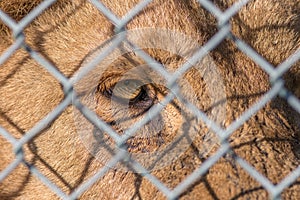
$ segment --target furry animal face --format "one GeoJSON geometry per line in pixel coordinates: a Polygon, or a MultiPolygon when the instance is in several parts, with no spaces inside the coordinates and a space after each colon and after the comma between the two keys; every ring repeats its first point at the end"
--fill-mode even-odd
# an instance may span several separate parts
{"type": "MultiPolygon", "coordinates": [[[[256,63],[238,49],[232,40],[226,39],[200,59],[194,62],[190,59],[218,32],[215,18],[197,2],[176,0],[164,1],[154,1],[148,5],[126,25],[126,31],[115,32],[119,27],[88,1],[66,1],[62,0],[51,6],[24,30],[25,40],[32,51],[19,49],[0,67],[0,125],[11,133],[17,139],[21,138],[41,120],[58,106],[67,103],[67,107],[38,134],[22,147],[25,165],[21,164],[0,183],[0,197],[4,199],[30,199],[39,198],[54,199],[58,196],[34,176],[26,166],[34,166],[66,194],[76,191],[98,171],[109,167],[104,176],[98,179],[90,188],[78,196],[83,199],[165,199],[164,194],[131,163],[138,162],[167,187],[173,189],[220,149],[221,141],[196,110],[197,108],[222,128],[227,128],[247,110],[262,98],[271,88],[269,77],[256,63]],[[55,77],[31,56],[33,51],[37,52],[73,83],[73,88],[66,88],[62,80],[55,77]],[[126,149],[131,155],[114,166],[110,162],[120,149],[126,149]],[[111,131],[94,126],[103,121],[111,131]],[[85,107],[95,114],[87,116],[85,107]],[[102,55],[100,62],[92,63],[102,55]],[[145,122],[137,127],[141,120],[145,122]],[[120,138],[126,142],[119,143],[120,138]]],[[[192,199],[268,198],[268,192],[236,162],[237,156],[245,160],[275,185],[299,166],[299,114],[282,100],[274,98],[232,133],[227,140],[232,150],[224,155],[181,194],[181,198],[192,199]]],[[[299,1],[276,2],[269,0],[263,2],[257,1],[249,2],[231,21],[233,35],[244,40],[273,65],[281,63],[299,48],[299,1]]],[[[18,20],[40,2],[25,3],[21,0],[0,2],[0,7],[18,20]],[[13,7],[24,8],[25,14],[13,12],[13,7]]],[[[0,135],[0,171],[4,170],[14,159],[13,145],[0,135]]],[[[139,2],[133,1],[102,1],[117,16],[122,17],[139,2]]],[[[297,62],[286,74],[286,87],[299,97],[299,66],[297,62]]],[[[0,53],[6,50],[12,42],[8,28],[1,24],[0,53]]],[[[285,199],[300,199],[298,180],[282,193],[285,199]]],[[[220,9],[225,9],[232,5],[232,1],[214,1],[220,9]]]]}

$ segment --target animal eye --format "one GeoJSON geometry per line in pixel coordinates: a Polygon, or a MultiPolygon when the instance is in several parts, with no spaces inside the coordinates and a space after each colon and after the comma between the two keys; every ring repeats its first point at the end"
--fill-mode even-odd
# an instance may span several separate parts
{"type": "Polygon", "coordinates": [[[130,79],[128,80],[123,80],[119,82],[114,86],[113,91],[113,96],[120,99],[126,100],[133,101],[139,97],[142,94],[143,90],[142,83],[139,81],[130,79]]]}
{"type": "Polygon", "coordinates": [[[125,79],[127,80],[122,80],[117,83],[113,86],[104,90],[103,93],[106,97],[116,102],[125,104],[129,104],[131,107],[146,108],[150,107],[153,103],[154,98],[150,95],[150,91],[149,90],[148,85],[146,85],[142,82],[138,80],[132,79],[125,79]]]}

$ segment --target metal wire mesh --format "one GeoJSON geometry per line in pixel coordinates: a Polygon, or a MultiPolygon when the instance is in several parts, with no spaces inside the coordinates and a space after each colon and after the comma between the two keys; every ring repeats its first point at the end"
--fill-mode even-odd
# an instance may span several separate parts
{"type": "MultiPolygon", "coordinates": [[[[232,35],[229,20],[249,1],[245,0],[239,1],[223,12],[215,5],[211,1],[205,0],[199,0],[199,4],[213,14],[218,19],[219,31],[207,43],[173,74],[169,73],[158,63],[146,53],[142,51],[136,53],[142,58],[155,70],[159,72],[167,81],[170,86],[186,71],[196,62],[204,57],[207,51],[212,50],[226,38],[232,39],[238,48],[254,61],[268,74],[272,84],[271,88],[260,100],[250,108],[238,119],[225,129],[221,127],[207,116],[192,103],[186,102],[186,106],[199,118],[203,121],[221,138],[222,144],[215,154],[207,159],[203,164],[173,189],[169,188],[157,178],[150,173],[140,164],[133,160],[129,163],[134,171],[144,172],[143,176],[156,186],[168,199],[176,199],[184,192],[198,179],[208,171],[210,167],[216,163],[219,159],[231,150],[227,140],[233,132],[237,129],[271,100],[278,95],[285,99],[299,114],[300,112],[300,101],[284,87],[283,76],[300,57],[300,50],[297,51],[276,68],[243,41],[237,38],[232,35]]],[[[46,9],[56,1],[54,0],[45,0],[34,9],[18,23],[8,16],[7,14],[0,10],[0,18],[12,31],[15,38],[13,44],[0,56],[0,65],[7,61],[17,49],[22,48],[26,50],[34,60],[42,66],[56,78],[62,84],[65,95],[64,100],[51,112],[40,121],[19,140],[15,139],[8,131],[0,126],[0,132],[1,136],[11,143],[13,147],[15,155],[15,160],[4,170],[0,174],[0,181],[4,180],[20,163],[26,164],[32,174],[39,178],[42,183],[46,185],[62,199],[75,199],[79,197],[87,190],[98,180],[105,175],[110,168],[104,167],[70,194],[66,194],[57,186],[42,174],[36,167],[25,162],[23,150],[23,146],[40,133],[46,126],[52,122],[71,104],[77,108],[84,116],[98,128],[107,132],[120,148],[119,152],[108,162],[107,166],[115,166],[116,164],[129,157],[129,152],[122,146],[138,129],[149,121],[151,117],[145,118],[132,126],[123,136],[119,136],[112,128],[100,119],[74,96],[76,96],[73,86],[100,62],[108,53],[119,45],[125,39],[124,35],[120,34],[113,40],[108,50],[99,55],[92,61],[87,64],[78,74],[74,79],[68,79],[53,66],[50,62],[29,46],[25,42],[24,28],[29,25],[32,21],[46,9]]],[[[300,177],[300,165],[279,184],[275,185],[244,160],[239,157],[234,157],[235,161],[265,188],[273,199],[280,198],[280,194],[300,177]]],[[[142,1],[126,14],[123,18],[119,18],[99,1],[95,0],[91,0],[91,3],[111,21],[115,26],[115,33],[121,33],[129,21],[146,7],[152,0],[148,0],[142,1]]],[[[162,103],[149,110],[149,116],[156,116],[164,107],[160,105],[166,105],[176,96],[181,95],[172,93],[166,96],[162,103]]]]}

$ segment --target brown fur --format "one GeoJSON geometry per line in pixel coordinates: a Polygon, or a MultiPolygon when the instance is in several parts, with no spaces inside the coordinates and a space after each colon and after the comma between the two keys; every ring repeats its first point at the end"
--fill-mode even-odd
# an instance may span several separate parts
{"type": "MultiPolygon", "coordinates": [[[[89,3],[77,0],[72,2],[62,1],[55,4],[40,16],[25,29],[26,42],[54,64],[67,77],[72,77],[79,68],[85,56],[113,35],[113,25],[95,8],[89,3]]],[[[235,155],[242,157],[273,183],[278,183],[299,165],[299,135],[299,115],[294,111],[281,99],[274,99],[239,128],[229,139],[235,155]]],[[[20,49],[0,68],[0,125],[11,132],[15,138],[20,138],[63,100],[64,96],[60,83],[27,54],[24,50],[20,49]]],[[[69,106],[58,118],[28,144],[24,146],[25,159],[27,163],[32,164],[65,192],[69,194],[101,168],[103,164],[87,151],[75,129],[72,106],[69,106]]],[[[274,0],[260,1],[249,2],[232,20],[232,33],[243,39],[267,59],[271,63],[277,66],[300,47],[300,2],[294,0],[280,1],[274,0]]],[[[220,71],[224,82],[227,100],[226,111],[226,120],[220,124],[227,127],[262,96],[270,87],[268,75],[248,57],[237,49],[231,40],[225,40],[210,54],[220,71]]],[[[172,29],[196,38],[199,45],[203,45],[217,32],[216,19],[196,3],[180,0],[156,0],[149,5],[127,25],[128,29],[147,27],[172,29]]],[[[261,185],[236,163],[231,156],[227,154],[214,165],[182,195],[182,199],[266,199],[268,195],[261,185]]],[[[84,199],[165,199],[164,195],[149,181],[138,174],[112,169],[80,197],[84,199]]],[[[29,172],[26,166],[20,164],[0,185],[0,199],[56,199],[56,195],[29,172]]],[[[169,187],[174,188],[214,153],[216,149],[205,156],[199,156],[202,146],[201,136],[209,129],[200,122],[196,122],[202,125],[199,135],[181,157],[175,162],[151,173],[169,187]]],[[[165,123],[160,136],[156,134],[149,142],[134,140],[129,141],[133,152],[144,150],[153,151],[160,148],[160,139],[167,141],[173,139],[173,130],[180,130],[183,123],[189,120],[181,115],[177,107],[185,107],[179,102],[175,100],[162,111],[158,118],[165,123]]],[[[195,97],[201,100],[195,106],[209,113],[212,105],[207,100],[207,89],[196,70],[192,69],[183,76],[197,93],[195,97]]],[[[111,78],[111,82],[117,82],[118,77],[134,67],[130,59],[136,64],[144,63],[138,56],[130,54],[113,63],[103,73],[103,79],[111,78]]],[[[21,4],[22,0],[9,1],[5,0],[0,2],[0,7],[17,20],[21,19],[37,2],[21,4]]],[[[101,92],[111,86],[100,84],[96,100],[96,113],[107,123],[112,121],[110,100],[101,92]]],[[[164,51],[145,49],[149,54],[165,65],[167,69],[173,70],[185,60],[164,51]]],[[[299,97],[300,73],[298,62],[286,74],[286,86],[299,97]]],[[[0,170],[4,169],[14,158],[11,144],[0,136],[0,170]]],[[[103,1],[118,16],[124,16],[138,1],[103,1]]],[[[300,199],[300,179],[283,192],[283,199],[300,199]]],[[[8,28],[1,24],[0,54],[13,42],[8,28]]],[[[169,91],[164,86],[154,85],[150,90],[156,95],[155,104],[169,91]]],[[[127,122],[112,127],[120,133],[141,117],[137,117],[127,122]]],[[[215,2],[223,11],[231,5],[232,1],[215,0],[215,2]]],[[[137,133],[156,127],[154,121],[137,133]]],[[[141,108],[131,108],[131,113],[139,113],[141,108]]],[[[152,69],[148,71],[153,77],[158,76],[152,69]]],[[[189,91],[182,92],[187,96],[189,91]]]]}

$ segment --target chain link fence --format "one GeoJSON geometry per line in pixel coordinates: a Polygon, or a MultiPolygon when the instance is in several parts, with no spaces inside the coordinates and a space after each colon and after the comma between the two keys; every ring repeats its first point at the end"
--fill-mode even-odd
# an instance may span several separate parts
{"type": "MultiPolygon", "coordinates": [[[[14,42],[0,57],[0,65],[7,61],[17,49],[22,48],[26,50],[34,60],[42,66],[49,72],[62,84],[65,95],[65,98],[57,107],[38,123],[21,138],[17,140],[6,130],[0,126],[0,134],[13,145],[15,156],[15,160],[4,170],[0,174],[0,181],[2,181],[21,163],[25,164],[33,175],[37,176],[42,183],[46,185],[62,199],[74,199],[78,198],[106,173],[111,168],[107,166],[115,166],[120,162],[129,158],[129,153],[123,146],[130,137],[134,135],[137,130],[151,120],[151,117],[145,118],[127,130],[127,134],[120,136],[114,129],[97,117],[95,113],[90,110],[76,98],[76,91],[73,90],[75,84],[81,79],[108,55],[109,51],[117,47],[121,42],[125,40],[125,36],[120,34],[112,40],[111,44],[108,51],[102,53],[84,67],[75,78],[69,79],[62,74],[46,59],[25,43],[24,29],[38,16],[56,1],[54,0],[45,0],[36,7],[18,23],[11,18],[4,12],[0,9],[0,20],[4,22],[12,31],[14,36],[14,42]],[[96,173],[88,180],[82,184],[69,195],[65,193],[38,170],[35,166],[29,165],[25,161],[22,147],[39,134],[47,125],[52,123],[66,108],[70,103],[74,106],[92,123],[99,129],[105,131],[115,142],[120,149],[108,162],[106,166],[96,173]]],[[[215,5],[211,1],[205,0],[199,0],[199,4],[215,16],[218,22],[219,31],[182,66],[178,68],[177,73],[172,74],[168,72],[158,63],[146,53],[142,51],[137,52],[138,56],[148,63],[152,68],[160,73],[167,81],[169,85],[173,85],[179,77],[195,63],[206,55],[208,51],[212,50],[226,38],[232,39],[237,47],[260,66],[268,75],[272,86],[270,90],[262,96],[259,102],[253,105],[238,119],[225,129],[221,127],[209,118],[193,104],[187,102],[186,105],[194,114],[208,125],[220,139],[222,144],[213,156],[209,157],[202,165],[187,177],[178,185],[173,189],[169,188],[157,178],[150,173],[137,161],[131,160],[130,164],[133,170],[139,172],[154,185],[169,199],[176,199],[183,193],[198,179],[203,175],[222,157],[231,150],[229,143],[227,140],[231,135],[235,131],[270,101],[277,96],[284,98],[293,109],[300,113],[300,103],[298,99],[284,87],[283,75],[300,59],[300,50],[297,51],[278,66],[276,68],[254,50],[242,40],[232,35],[231,30],[230,19],[244,6],[249,2],[246,0],[242,0],[235,3],[229,8],[223,12],[215,5]]],[[[275,185],[244,160],[239,157],[235,157],[234,160],[266,189],[272,199],[280,199],[280,196],[284,189],[295,183],[300,176],[300,165],[295,169],[277,185],[275,185]]],[[[122,33],[127,23],[144,9],[152,0],[142,1],[131,10],[122,19],[118,17],[99,1],[91,0],[92,4],[115,25],[115,33],[122,33]]],[[[180,96],[175,89],[172,94],[166,96],[161,105],[166,105],[174,99],[175,95],[180,96]]],[[[161,106],[155,106],[148,111],[150,116],[155,116],[164,108],[161,106]]]]}

